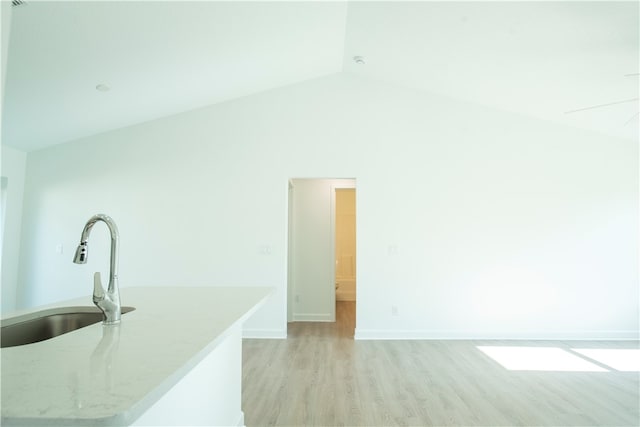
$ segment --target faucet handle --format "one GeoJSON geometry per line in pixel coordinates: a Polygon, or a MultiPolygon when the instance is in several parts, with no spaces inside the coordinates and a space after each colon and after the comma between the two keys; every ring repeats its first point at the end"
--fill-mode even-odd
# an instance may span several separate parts
{"type": "Polygon", "coordinates": [[[105,292],[101,282],[101,277],[100,272],[95,272],[94,275],[94,282],[93,299],[94,303],[98,301],[102,301],[105,297],[105,292]]]}

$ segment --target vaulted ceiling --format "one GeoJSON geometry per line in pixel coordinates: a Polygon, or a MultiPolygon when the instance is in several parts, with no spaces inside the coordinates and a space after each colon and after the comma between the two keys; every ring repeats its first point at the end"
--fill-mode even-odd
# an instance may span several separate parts
{"type": "Polygon", "coordinates": [[[335,73],[344,72],[509,111],[620,137],[638,139],[639,41],[639,2],[322,2],[228,2],[206,1],[111,2],[79,1],[67,2],[27,0],[26,4],[12,9],[2,136],[4,144],[27,151],[209,105],[267,90],[335,73]],[[363,56],[364,64],[355,63],[353,56],[363,56]]]}

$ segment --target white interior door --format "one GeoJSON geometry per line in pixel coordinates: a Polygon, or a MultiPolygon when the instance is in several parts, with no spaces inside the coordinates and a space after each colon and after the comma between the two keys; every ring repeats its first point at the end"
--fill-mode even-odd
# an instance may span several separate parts
{"type": "Polygon", "coordinates": [[[332,180],[322,179],[294,179],[293,183],[291,227],[292,233],[290,241],[290,264],[292,304],[292,321],[335,321],[335,291],[333,261],[332,206],[332,180]]]}

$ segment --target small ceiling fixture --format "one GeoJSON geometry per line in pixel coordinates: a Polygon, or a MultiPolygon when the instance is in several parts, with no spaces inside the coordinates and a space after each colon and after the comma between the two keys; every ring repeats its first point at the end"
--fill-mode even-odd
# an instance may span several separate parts
{"type": "Polygon", "coordinates": [[[95,90],[102,92],[106,92],[110,91],[110,86],[109,86],[106,84],[98,84],[95,88],[97,89],[95,90]]]}
{"type": "Polygon", "coordinates": [[[363,65],[365,64],[365,61],[363,56],[355,56],[354,55],[353,60],[356,64],[363,65]]]}

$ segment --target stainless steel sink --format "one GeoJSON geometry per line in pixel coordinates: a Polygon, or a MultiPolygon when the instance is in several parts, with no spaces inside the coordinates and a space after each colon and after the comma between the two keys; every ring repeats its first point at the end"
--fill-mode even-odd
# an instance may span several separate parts
{"type": "MultiPolygon", "coordinates": [[[[2,348],[17,346],[43,341],[102,321],[104,317],[103,313],[96,307],[67,307],[47,310],[34,314],[30,314],[8,319],[2,321],[0,342],[2,348]]],[[[135,307],[122,307],[122,314],[134,311],[135,307]]]]}

